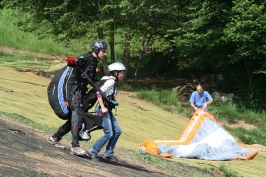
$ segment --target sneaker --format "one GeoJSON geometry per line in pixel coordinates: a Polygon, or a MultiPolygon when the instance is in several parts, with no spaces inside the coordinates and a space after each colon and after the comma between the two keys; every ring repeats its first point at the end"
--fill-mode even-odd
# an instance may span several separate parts
{"type": "Polygon", "coordinates": [[[55,145],[55,147],[62,148],[64,149],[66,147],[62,145],[58,142],[61,140],[61,139],[53,137],[54,136],[52,136],[48,138],[48,142],[51,144],[55,145]]]}
{"type": "Polygon", "coordinates": [[[114,162],[117,162],[119,160],[114,156],[103,156],[103,159],[114,162]]]}
{"type": "Polygon", "coordinates": [[[78,156],[84,156],[86,153],[86,151],[79,147],[72,147],[70,153],[78,156]]]}
{"type": "Polygon", "coordinates": [[[100,160],[98,156],[97,155],[93,155],[89,153],[88,154],[88,155],[92,161],[96,162],[100,162],[100,160]]]}

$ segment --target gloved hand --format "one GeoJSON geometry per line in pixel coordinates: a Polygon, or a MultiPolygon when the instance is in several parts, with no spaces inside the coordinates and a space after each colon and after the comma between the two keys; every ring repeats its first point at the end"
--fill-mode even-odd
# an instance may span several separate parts
{"type": "Polygon", "coordinates": [[[120,105],[119,104],[117,101],[113,100],[109,100],[109,102],[116,106],[120,105]]]}
{"type": "Polygon", "coordinates": [[[96,73],[99,73],[100,71],[100,67],[98,66],[96,66],[96,73]]]}
{"type": "Polygon", "coordinates": [[[78,59],[72,56],[68,56],[66,59],[66,61],[69,65],[73,65],[77,63],[78,60],[76,60],[78,59]]]}
{"type": "Polygon", "coordinates": [[[84,79],[88,79],[89,76],[85,74],[81,74],[81,77],[84,79]]]}
{"type": "Polygon", "coordinates": [[[95,82],[99,81],[99,80],[96,76],[93,81],[95,82]]]}

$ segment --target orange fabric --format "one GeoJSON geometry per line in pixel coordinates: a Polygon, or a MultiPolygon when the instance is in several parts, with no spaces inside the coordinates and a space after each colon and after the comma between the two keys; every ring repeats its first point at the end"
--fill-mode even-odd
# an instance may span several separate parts
{"type": "Polygon", "coordinates": [[[140,143],[140,146],[142,146],[146,147],[145,152],[149,153],[150,154],[155,155],[162,158],[169,158],[173,156],[170,154],[159,154],[158,150],[157,145],[153,140],[148,140],[150,141],[147,141],[140,143]]]}
{"type": "Polygon", "coordinates": [[[158,150],[157,145],[154,141],[148,141],[146,148],[146,150],[145,151],[149,153],[154,155],[158,155],[159,154],[158,150]]]}
{"type": "Polygon", "coordinates": [[[247,145],[240,143],[237,144],[240,146],[246,148],[248,148],[256,150],[265,152],[266,151],[266,147],[265,146],[255,145],[247,145]]]}
{"type": "Polygon", "coordinates": [[[253,152],[245,156],[233,158],[232,160],[251,160],[256,156],[258,152],[253,152]]]}

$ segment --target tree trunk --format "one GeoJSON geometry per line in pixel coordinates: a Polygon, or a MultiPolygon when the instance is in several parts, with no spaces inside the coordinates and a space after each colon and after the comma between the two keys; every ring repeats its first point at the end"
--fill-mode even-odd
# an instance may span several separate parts
{"type": "Polygon", "coordinates": [[[103,39],[104,34],[103,33],[103,29],[101,28],[97,28],[98,36],[99,39],[103,39]]]}
{"type": "MultiPolygon", "coordinates": [[[[95,15],[97,19],[97,15],[101,14],[100,3],[99,5],[99,0],[94,0],[95,6],[96,15],[95,13],[95,15]]],[[[104,35],[103,30],[101,27],[98,27],[97,30],[98,35],[98,39],[103,39],[104,35]]],[[[107,58],[104,58],[103,61],[103,65],[104,73],[106,76],[107,72],[107,58]]]]}
{"type": "Polygon", "coordinates": [[[114,37],[114,32],[115,28],[114,30],[115,26],[114,28],[114,22],[112,22],[110,26],[110,39],[109,43],[110,47],[111,59],[111,63],[114,63],[115,61],[115,54],[114,45],[114,41],[115,35],[114,37]]]}
{"type": "Polygon", "coordinates": [[[155,75],[158,76],[160,74],[167,63],[172,57],[176,47],[175,46],[173,47],[172,48],[168,50],[167,54],[165,54],[159,58],[155,65],[154,66],[151,72],[151,75],[155,75]]]}
{"type": "Polygon", "coordinates": [[[147,46],[149,46],[149,43],[151,39],[151,35],[150,35],[147,41],[148,32],[147,30],[143,36],[141,47],[142,46],[140,53],[139,60],[136,70],[135,71],[134,77],[135,76],[134,82],[134,86],[137,86],[138,78],[138,72],[142,62],[144,53],[145,51],[144,52],[145,48],[145,44],[147,46]]]}
{"type": "Polygon", "coordinates": [[[125,48],[124,50],[123,57],[123,63],[125,66],[127,70],[126,70],[123,78],[123,82],[125,79],[126,81],[127,75],[129,69],[128,65],[129,67],[130,57],[130,49],[129,48],[125,48]]]}
{"type": "MultiPolygon", "coordinates": [[[[108,68],[107,57],[106,57],[102,60],[103,62],[103,70],[105,75],[109,74],[108,73],[108,68]]],[[[103,39],[103,32],[102,28],[98,28],[97,31],[98,29],[98,35],[99,39],[103,39]]]]}
{"type": "Polygon", "coordinates": [[[126,79],[129,68],[128,65],[129,67],[130,57],[130,50],[129,46],[130,48],[130,43],[131,37],[129,33],[126,33],[125,36],[124,50],[123,57],[123,63],[125,66],[127,70],[126,71],[123,78],[123,81],[127,80],[126,79]]]}
{"type": "Polygon", "coordinates": [[[135,72],[134,77],[135,75],[134,82],[134,87],[137,86],[138,78],[138,72],[143,59],[144,50],[144,46],[143,45],[140,53],[139,61],[136,69],[135,72]]]}
{"type": "MultiPolygon", "coordinates": [[[[96,16],[100,14],[101,14],[100,6],[99,1],[100,0],[94,0],[95,6],[96,16]]],[[[99,39],[103,39],[103,30],[100,26],[99,28],[97,28],[98,37],[99,39]]]]}
{"type": "Polygon", "coordinates": [[[247,59],[244,59],[244,61],[247,73],[248,77],[248,81],[249,85],[248,84],[249,91],[251,94],[253,89],[251,88],[253,88],[252,85],[252,73],[250,72],[250,68],[247,62],[247,59]]]}

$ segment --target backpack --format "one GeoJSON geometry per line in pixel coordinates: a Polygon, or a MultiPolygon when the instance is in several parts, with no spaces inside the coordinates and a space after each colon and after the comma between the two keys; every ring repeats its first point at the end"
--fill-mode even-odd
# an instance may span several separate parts
{"type": "Polygon", "coordinates": [[[91,137],[90,133],[95,130],[102,129],[102,116],[96,115],[86,112],[81,114],[83,122],[80,132],[79,130],[79,140],[90,140],[91,138],[91,137]]]}
{"type": "Polygon", "coordinates": [[[88,110],[92,108],[94,106],[98,99],[96,94],[98,90],[105,98],[105,95],[100,89],[108,79],[103,79],[101,80],[100,80],[94,83],[94,87],[87,92],[83,99],[83,106],[84,112],[88,112],[88,110]]]}
{"type": "MultiPolygon", "coordinates": [[[[52,79],[48,86],[47,90],[48,98],[49,103],[55,114],[60,118],[64,120],[71,118],[71,112],[69,109],[71,97],[71,92],[76,88],[74,87],[76,80],[74,76],[74,69],[76,68],[65,66],[59,71],[58,71],[52,79]]],[[[99,81],[98,81],[93,84],[93,88],[88,92],[86,94],[83,99],[84,111],[85,112],[86,112],[94,106],[97,101],[96,89],[97,90],[99,90],[102,95],[104,95],[100,90],[99,88],[104,84],[106,80],[101,80],[99,81]]]]}
{"type": "Polygon", "coordinates": [[[71,96],[72,85],[73,86],[75,82],[75,77],[72,77],[73,75],[74,68],[66,66],[65,66],[55,74],[48,86],[47,91],[49,104],[55,113],[58,117],[64,120],[68,119],[71,117],[71,113],[68,108],[68,101],[71,96]]]}

